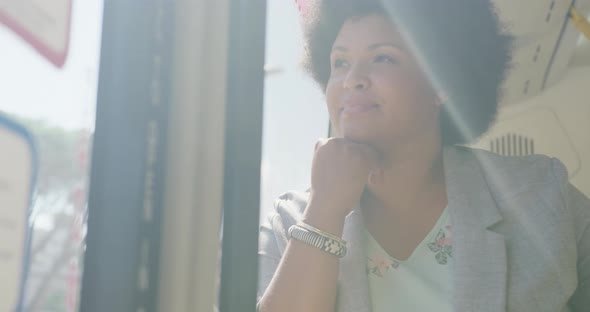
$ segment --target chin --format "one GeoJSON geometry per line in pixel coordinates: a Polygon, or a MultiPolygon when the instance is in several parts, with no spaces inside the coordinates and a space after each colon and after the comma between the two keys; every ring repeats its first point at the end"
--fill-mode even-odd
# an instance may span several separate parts
{"type": "Polygon", "coordinates": [[[407,142],[408,138],[392,132],[384,132],[383,129],[379,129],[375,127],[351,128],[353,127],[342,127],[337,136],[343,138],[356,142],[367,144],[379,150],[388,150],[393,145],[399,144],[403,142],[407,142]]]}
{"type": "Polygon", "coordinates": [[[357,142],[365,143],[370,144],[375,144],[379,142],[379,136],[375,133],[369,129],[365,128],[357,129],[352,129],[349,127],[347,128],[341,129],[339,136],[346,139],[357,142]]]}

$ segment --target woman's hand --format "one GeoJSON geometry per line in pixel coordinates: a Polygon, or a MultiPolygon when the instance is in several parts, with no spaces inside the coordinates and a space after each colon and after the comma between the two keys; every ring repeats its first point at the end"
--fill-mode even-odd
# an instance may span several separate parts
{"type": "MultiPolygon", "coordinates": [[[[322,210],[320,214],[343,219],[358,204],[371,171],[379,166],[379,152],[369,145],[352,141],[342,138],[320,139],[316,144],[314,156],[312,164],[310,205],[307,210],[314,209],[322,210]]],[[[306,210],[307,214],[312,212],[306,210]]]]}
{"type": "MultiPolygon", "coordinates": [[[[332,138],[319,141],[316,145],[312,166],[311,194],[303,218],[304,222],[332,235],[342,237],[345,217],[358,204],[368,179],[369,174],[379,163],[379,153],[368,145],[354,142],[341,138],[332,138]]],[[[279,263],[276,267],[274,275],[259,303],[259,311],[271,312],[286,311],[335,311],[336,303],[339,258],[316,247],[292,238],[287,245],[279,263]]],[[[271,260],[276,263],[276,257],[271,260]]]]}

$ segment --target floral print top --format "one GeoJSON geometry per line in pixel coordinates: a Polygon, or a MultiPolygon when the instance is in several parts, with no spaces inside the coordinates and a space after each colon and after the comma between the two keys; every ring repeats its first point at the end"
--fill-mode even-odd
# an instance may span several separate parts
{"type": "Polygon", "coordinates": [[[367,230],[365,230],[365,241],[367,261],[366,265],[373,311],[377,312],[384,311],[430,311],[443,312],[452,311],[451,297],[452,287],[452,227],[448,216],[447,209],[445,209],[432,229],[407,260],[399,260],[392,257],[382,248],[367,230]]]}

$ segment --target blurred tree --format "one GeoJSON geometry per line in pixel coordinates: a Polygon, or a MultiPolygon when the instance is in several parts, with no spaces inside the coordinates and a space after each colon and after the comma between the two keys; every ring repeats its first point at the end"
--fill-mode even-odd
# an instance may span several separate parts
{"type": "MultiPolygon", "coordinates": [[[[65,296],[50,296],[66,288],[68,284],[62,273],[71,259],[81,258],[83,254],[82,248],[84,239],[82,230],[86,207],[86,202],[89,168],[88,156],[92,145],[92,132],[84,129],[65,129],[42,120],[29,119],[16,116],[10,116],[26,127],[34,137],[38,156],[38,173],[33,202],[32,225],[35,221],[35,217],[40,215],[49,216],[53,221],[51,230],[37,230],[33,227],[33,237],[37,236],[31,249],[31,264],[42,263],[49,269],[39,273],[42,276],[29,276],[29,279],[37,279],[36,285],[27,287],[26,311],[30,312],[39,311],[65,311],[65,308],[56,309],[57,306],[65,307],[65,296]]],[[[76,268],[75,272],[80,272],[82,268],[76,268]]]]}
{"type": "Polygon", "coordinates": [[[88,150],[90,146],[90,141],[91,135],[90,131],[81,129],[77,130],[68,130],[61,127],[54,126],[43,120],[37,120],[17,118],[22,124],[26,126],[33,135],[36,143],[39,157],[39,168],[37,186],[38,195],[44,195],[58,188],[66,188],[86,180],[88,172],[87,168],[80,166],[80,150],[88,150]]]}

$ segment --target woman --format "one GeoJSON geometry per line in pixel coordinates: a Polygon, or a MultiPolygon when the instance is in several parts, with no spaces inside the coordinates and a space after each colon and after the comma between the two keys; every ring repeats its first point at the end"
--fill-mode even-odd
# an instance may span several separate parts
{"type": "Polygon", "coordinates": [[[456,146],[471,142],[488,129],[496,114],[502,80],[508,67],[511,38],[503,32],[489,0],[384,0],[323,0],[318,2],[306,16],[307,68],[325,92],[329,116],[336,136],[316,143],[310,192],[285,194],[275,204],[276,211],[261,228],[260,251],[259,311],[282,311],[588,311],[590,307],[590,201],[568,183],[566,168],[557,160],[542,156],[506,157],[456,146]]]}

